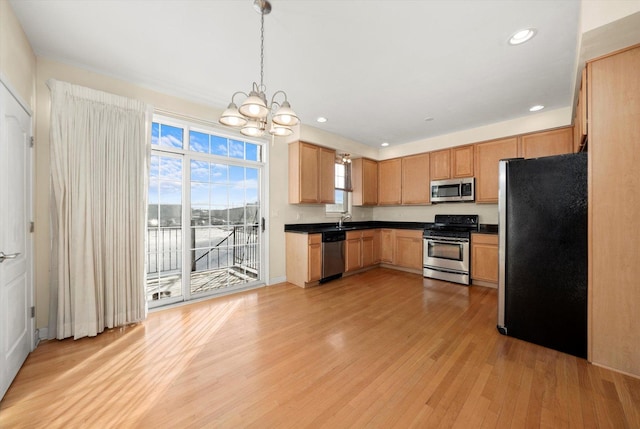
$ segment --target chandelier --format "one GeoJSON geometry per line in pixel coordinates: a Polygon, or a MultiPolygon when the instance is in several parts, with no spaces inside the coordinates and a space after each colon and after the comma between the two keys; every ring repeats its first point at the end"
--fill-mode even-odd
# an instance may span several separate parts
{"type": "Polygon", "coordinates": [[[271,4],[266,0],[254,0],[254,8],[261,14],[260,59],[260,84],[253,82],[252,90],[247,94],[241,91],[235,92],[232,96],[231,102],[219,118],[219,122],[224,125],[240,128],[241,133],[248,136],[262,136],[268,126],[270,134],[278,136],[287,136],[293,133],[292,127],[299,123],[299,119],[288,102],[286,93],[280,89],[274,93],[269,104],[267,105],[266,88],[263,82],[264,74],[264,16],[271,12],[271,4]],[[242,95],[246,98],[239,107],[234,103],[237,95],[242,95]],[[282,95],[284,100],[280,102],[276,101],[277,95],[282,95]],[[269,114],[271,116],[269,124],[269,114]]]}

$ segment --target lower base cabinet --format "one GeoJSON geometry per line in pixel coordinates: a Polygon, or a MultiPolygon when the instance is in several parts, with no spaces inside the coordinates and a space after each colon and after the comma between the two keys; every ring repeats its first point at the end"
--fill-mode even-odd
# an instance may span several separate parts
{"type": "Polygon", "coordinates": [[[345,252],[345,272],[357,271],[363,267],[362,258],[362,231],[349,231],[346,233],[345,252]]]}
{"type": "Polygon", "coordinates": [[[499,269],[498,260],[498,234],[483,234],[475,233],[471,235],[471,276],[472,280],[476,280],[497,286],[499,269]]]}
{"type": "MultiPolygon", "coordinates": [[[[422,230],[390,229],[365,229],[367,230],[347,231],[345,243],[345,273],[355,272],[362,269],[375,266],[381,263],[413,271],[422,269],[422,230]]],[[[287,281],[301,287],[315,286],[322,277],[322,235],[318,233],[314,234],[287,232],[285,236],[286,246],[286,273],[287,281]]]]}
{"type": "Polygon", "coordinates": [[[320,280],[322,276],[322,234],[285,233],[286,249],[286,273],[287,281],[301,287],[306,287],[320,280]]]}
{"type": "Polygon", "coordinates": [[[407,230],[399,229],[395,231],[394,254],[394,265],[406,268],[415,269],[422,269],[423,265],[423,230],[407,230]]]}

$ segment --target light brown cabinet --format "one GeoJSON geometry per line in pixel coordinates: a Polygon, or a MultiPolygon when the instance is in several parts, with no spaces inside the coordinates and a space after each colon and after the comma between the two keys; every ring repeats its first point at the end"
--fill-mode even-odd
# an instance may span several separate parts
{"type": "Polygon", "coordinates": [[[363,247],[362,242],[362,231],[349,231],[346,233],[345,250],[345,272],[355,271],[360,269],[363,267],[362,254],[363,247]]]}
{"type": "Polygon", "coordinates": [[[588,358],[595,364],[640,377],[640,312],[637,307],[640,301],[638,250],[640,230],[634,226],[640,210],[640,175],[637,170],[640,163],[640,76],[640,45],[587,63],[589,163],[588,171],[589,181],[589,257],[588,296],[589,344],[588,358]]]}
{"type": "Polygon", "coordinates": [[[519,149],[519,156],[525,158],[533,158],[573,153],[573,127],[567,127],[548,131],[533,133],[520,136],[519,149]]]}
{"type": "Polygon", "coordinates": [[[358,158],[351,161],[353,195],[352,193],[353,205],[359,206],[376,205],[378,202],[378,162],[364,158],[358,158]]]}
{"type": "Polygon", "coordinates": [[[436,151],[430,153],[430,176],[431,180],[438,180],[449,179],[451,176],[451,149],[446,149],[444,150],[436,151]]]}
{"type": "Polygon", "coordinates": [[[399,205],[401,202],[402,178],[402,161],[399,157],[395,159],[386,160],[378,162],[378,205],[399,205]]]}
{"type": "Polygon", "coordinates": [[[424,153],[416,155],[404,157],[402,159],[402,187],[401,196],[402,204],[407,205],[430,204],[430,177],[429,173],[430,165],[430,153],[424,153]]]}
{"type": "Polygon", "coordinates": [[[471,276],[472,280],[478,280],[484,282],[490,283],[497,286],[499,265],[498,264],[498,235],[472,233],[471,236],[471,276]]]}
{"type": "Polygon", "coordinates": [[[417,269],[422,269],[423,263],[422,250],[423,252],[422,234],[422,230],[411,230],[397,229],[395,232],[394,249],[393,253],[394,265],[406,268],[417,269]]]}
{"type": "Polygon", "coordinates": [[[376,231],[378,232],[378,239],[377,241],[379,246],[379,230],[376,230],[371,229],[362,231],[362,266],[366,268],[374,265],[379,262],[379,257],[376,255],[380,253],[376,250],[376,231]]]}
{"type": "Polygon", "coordinates": [[[474,177],[474,145],[468,145],[464,146],[455,147],[451,149],[451,177],[454,178],[474,177]]]}
{"type": "Polygon", "coordinates": [[[377,229],[373,230],[373,240],[374,264],[377,264],[381,262],[381,250],[382,246],[381,237],[381,229],[377,229]]]}
{"type": "Polygon", "coordinates": [[[325,204],[334,203],[335,173],[335,150],[329,149],[299,141],[289,144],[289,204],[305,203],[310,204],[325,204]]]}
{"type": "Polygon", "coordinates": [[[350,272],[369,267],[379,263],[379,230],[370,229],[359,231],[348,231],[346,235],[345,252],[345,272],[350,272]],[[378,238],[376,241],[376,235],[378,238]]]}
{"type": "Polygon", "coordinates": [[[380,262],[384,263],[393,264],[394,262],[394,255],[393,255],[395,240],[395,230],[391,229],[381,229],[381,239],[380,258],[380,262]]]}
{"type": "Polygon", "coordinates": [[[433,152],[430,153],[431,157],[431,180],[441,180],[455,178],[474,177],[474,145],[466,145],[433,152]]]}
{"type": "Polygon", "coordinates": [[[322,247],[321,234],[310,234],[285,232],[286,256],[286,273],[287,281],[301,287],[306,287],[322,278],[322,247]]]}
{"type": "Polygon", "coordinates": [[[495,140],[476,144],[474,157],[476,177],[475,184],[476,203],[497,203],[499,183],[498,178],[498,168],[499,160],[506,158],[513,158],[518,156],[518,137],[495,140]]]}

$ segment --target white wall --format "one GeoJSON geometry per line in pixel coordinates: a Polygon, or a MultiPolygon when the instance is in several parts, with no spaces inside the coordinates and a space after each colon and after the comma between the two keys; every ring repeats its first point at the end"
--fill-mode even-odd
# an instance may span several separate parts
{"type": "Polygon", "coordinates": [[[582,34],[620,19],[640,11],[640,0],[583,0],[581,4],[581,24],[580,28],[582,34]]]}

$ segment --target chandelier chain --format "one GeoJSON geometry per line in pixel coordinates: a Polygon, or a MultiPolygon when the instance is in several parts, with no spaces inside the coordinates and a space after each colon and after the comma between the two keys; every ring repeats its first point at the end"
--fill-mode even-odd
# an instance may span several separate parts
{"type": "Polygon", "coordinates": [[[260,69],[261,67],[260,74],[260,91],[265,91],[266,87],[265,89],[263,82],[264,74],[264,14],[265,16],[264,10],[262,10],[261,15],[261,48],[260,52],[261,60],[260,65],[261,63],[260,69]]]}

